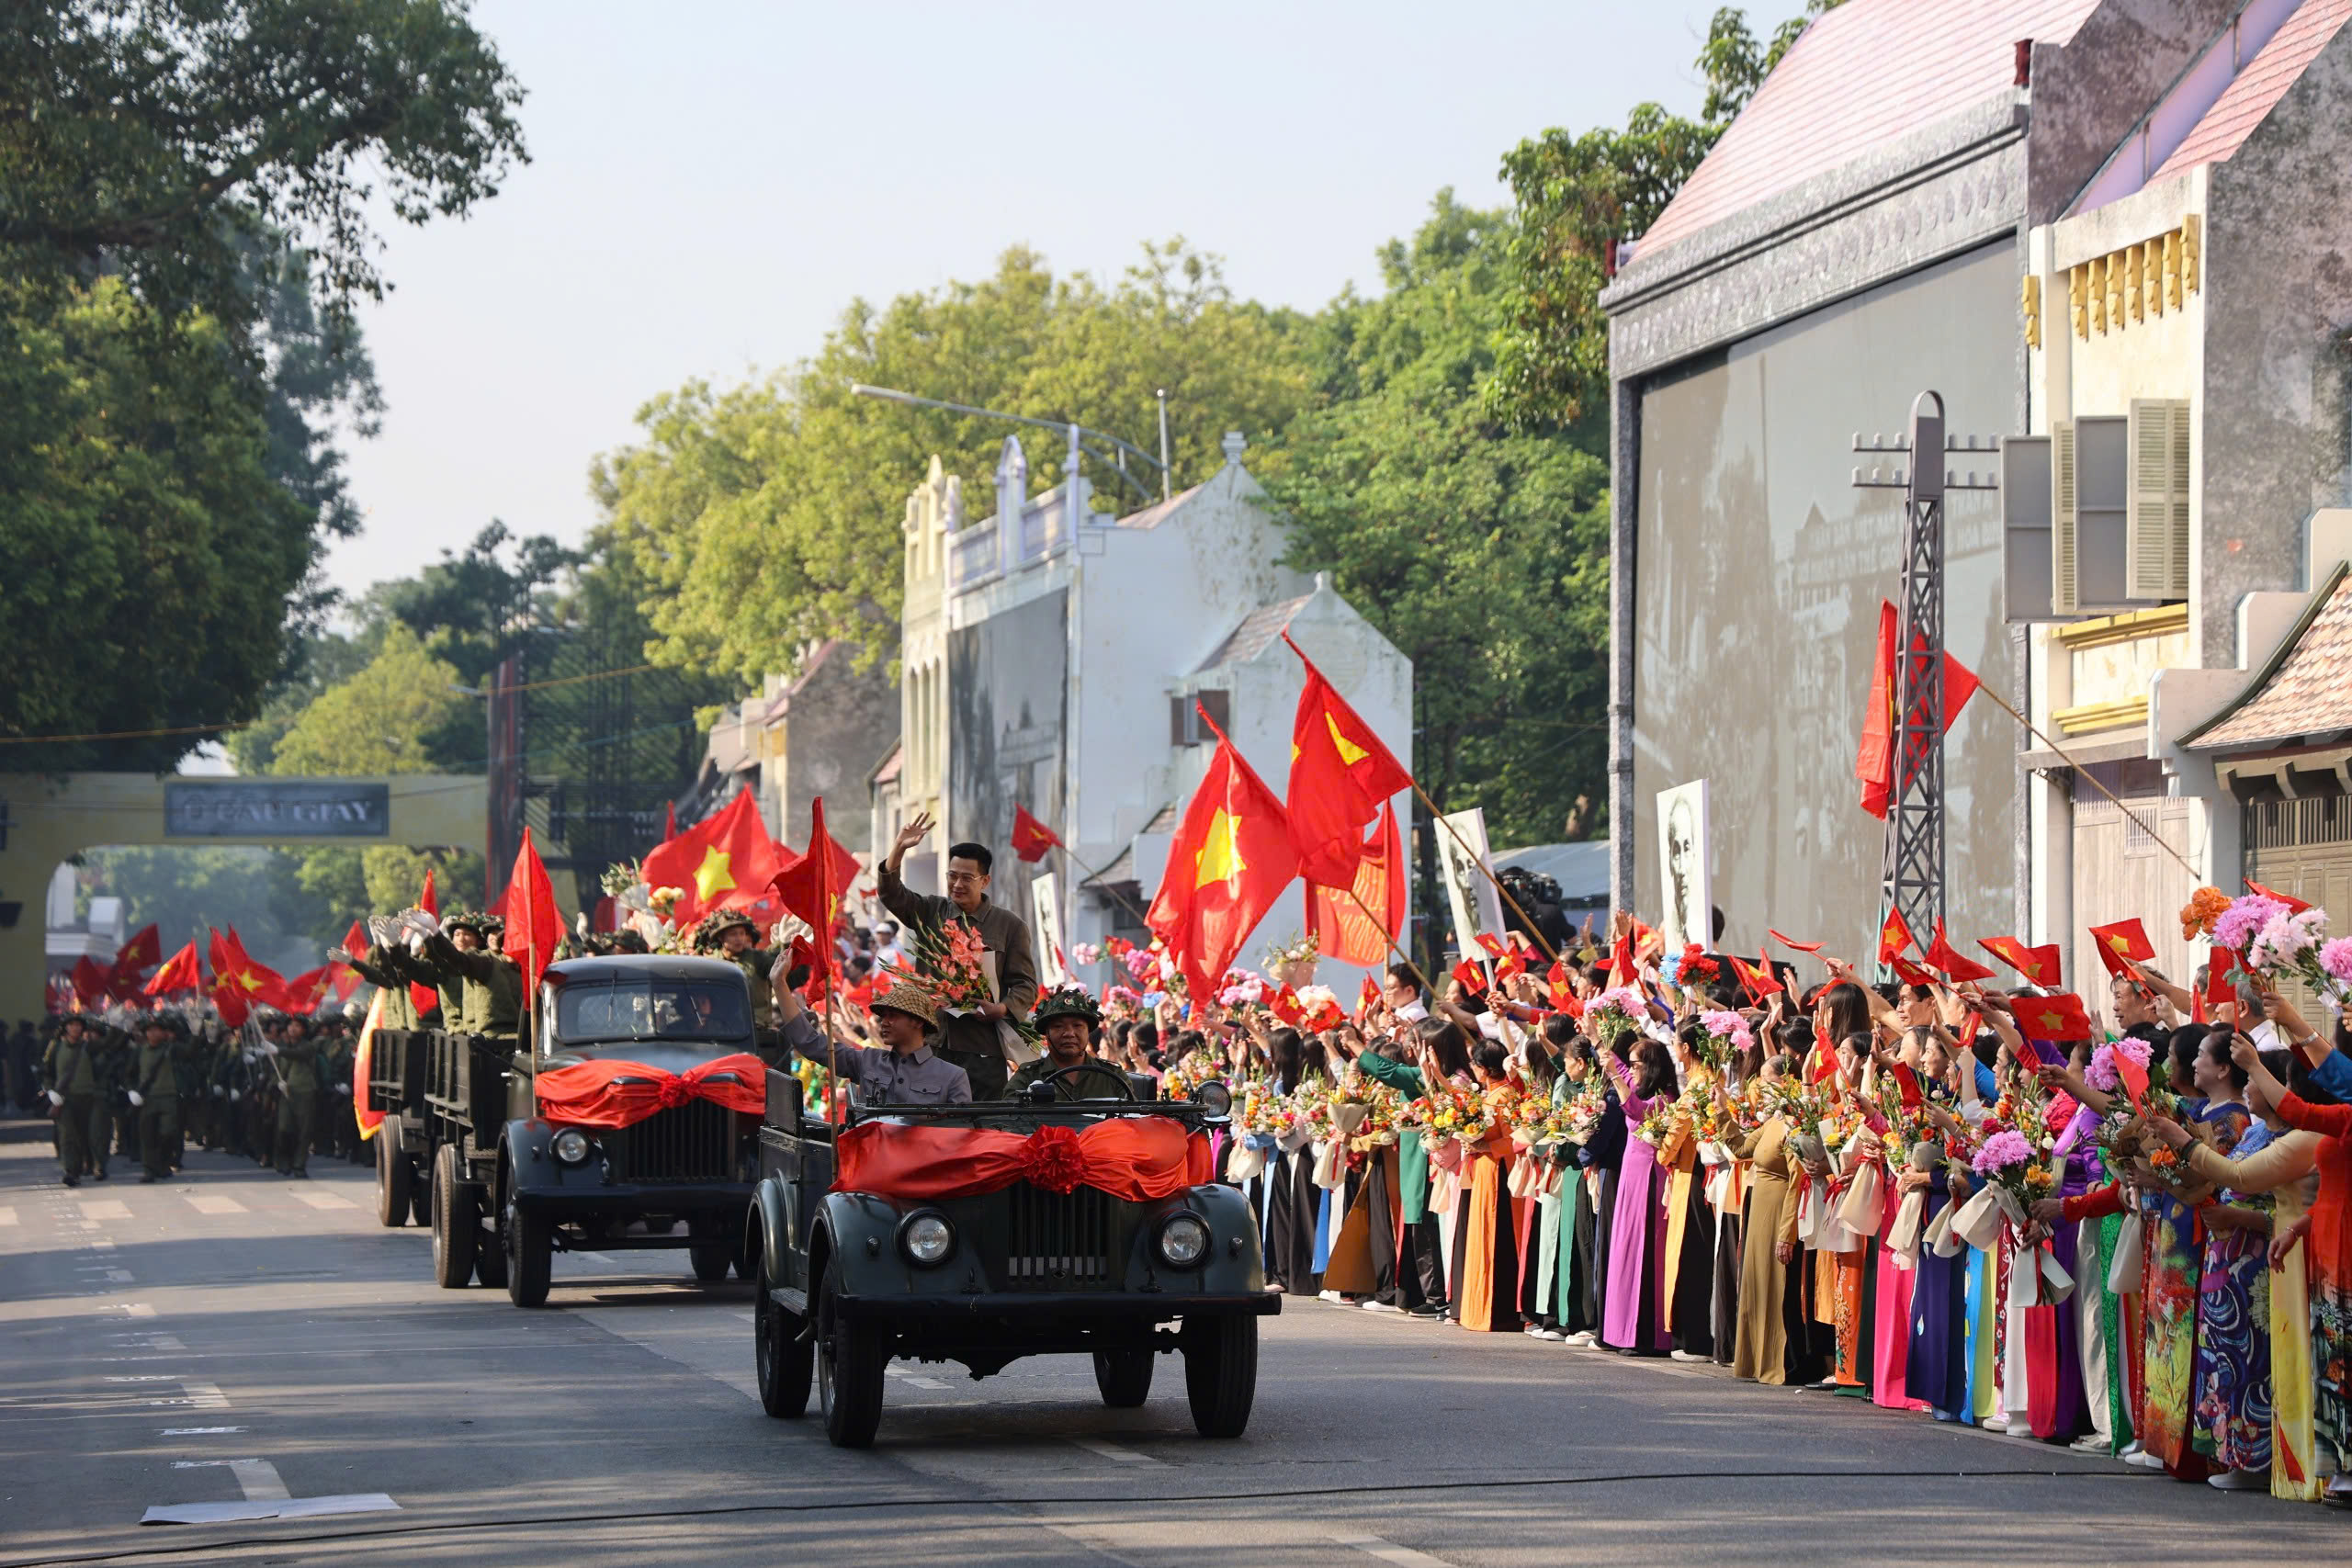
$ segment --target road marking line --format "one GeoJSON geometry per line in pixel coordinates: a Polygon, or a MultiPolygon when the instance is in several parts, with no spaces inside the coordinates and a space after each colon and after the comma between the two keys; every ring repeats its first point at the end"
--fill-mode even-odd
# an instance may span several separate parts
{"type": "Polygon", "coordinates": [[[13,1206],[0,1207],[0,1227],[16,1227],[18,1223],[17,1211],[13,1206]]]}
{"type": "Polygon", "coordinates": [[[133,1318],[153,1318],[156,1314],[152,1305],[142,1303],[111,1303],[99,1309],[103,1311],[119,1311],[133,1318]]]}
{"type": "Polygon", "coordinates": [[[175,1374],[123,1374],[104,1376],[103,1381],[113,1382],[177,1382],[183,1381],[175,1374]]]}
{"type": "Polygon", "coordinates": [[[118,1200],[84,1200],[80,1205],[82,1213],[87,1221],[93,1222],[130,1218],[130,1211],[124,1202],[118,1200]]]}
{"type": "Polygon", "coordinates": [[[113,1240],[105,1238],[96,1238],[90,1241],[89,1246],[93,1250],[112,1250],[116,1249],[117,1245],[113,1240]]]}
{"type": "Polygon", "coordinates": [[[158,1335],[151,1337],[149,1343],[152,1348],[161,1351],[185,1352],[187,1347],[175,1336],[167,1335],[158,1335]]]}
{"type": "Polygon", "coordinates": [[[235,1434],[250,1431],[249,1427],[243,1426],[216,1426],[162,1429],[161,1435],[166,1437],[235,1434]]]}
{"type": "Polygon", "coordinates": [[[216,1384],[207,1382],[187,1381],[182,1383],[189,1405],[196,1408],[224,1409],[231,1407],[229,1402],[216,1384]]]}
{"type": "Polygon", "coordinates": [[[1074,1437],[1068,1439],[1072,1444],[1104,1458],[1121,1462],[1158,1465],[1163,1462],[1149,1456],[1106,1442],[1096,1439],[1074,1437]]]}
{"type": "Polygon", "coordinates": [[[1375,1535],[1331,1532],[1328,1537],[1332,1540],[1402,1568],[1454,1568],[1445,1559],[1397,1545],[1375,1535]]]}
{"type": "Polygon", "coordinates": [[[129,1271],[119,1269],[107,1269],[105,1272],[107,1281],[115,1284],[133,1282],[134,1276],[129,1271]]]}
{"type": "MultiPolygon", "coordinates": [[[[911,1371],[892,1366],[887,1370],[888,1375],[899,1379],[910,1386],[936,1391],[947,1391],[952,1385],[920,1374],[911,1371]]],[[[748,1321],[752,1319],[751,1314],[739,1314],[748,1321]]]]}
{"type": "Polygon", "coordinates": [[[224,1214],[247,1213],[246,1206],[232,1198],[221,1195],[194,1194],[187,1197],[187,1201],[198,1212],[207,1214],[224,1214]]]}
{"type": "Polygon", "coordinates": [[[283,1502],[290,1499],[290,1494],[271,1461],[257,1458],[173,1461],[175,1469],[229,1468],[248,1502],[283,1502]]]}
{"type": "Polygon", "coordinates": [[[298,1200],[317,1210],[348,1210],[357,1208],[356,1204],[347,1200],[333,1194],[314,1191],[302,1191],[296,1194],[298,1200]]]}

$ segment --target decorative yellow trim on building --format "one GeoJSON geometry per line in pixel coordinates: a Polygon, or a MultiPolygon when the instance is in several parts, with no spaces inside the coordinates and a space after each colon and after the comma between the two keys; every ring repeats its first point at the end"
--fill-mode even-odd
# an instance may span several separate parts
{"type": "Polygon", "coordinates": [[[2025,340],[2028,347],[2037,349],[2042,346],[2041,323],[2041,280],[2037,275],[2027,275],[2022,281],[2021,305],[2025,327],[2025,340]]]}
{"type": "MultiPolygon", "coordinates": [[[[2094,332],[2102,335],[2181,307],[2184,293],[2198,293],[2200,280],[2201,221],[2197,214],[2187,214],[2178,228],[2078,264],[2068,269],[2068,293],[2075,337],[2087,341],[2094,332]]],[[[2038,331],[2038,300],[2029,277],[2029,334],[2038,331]]]]}
{"type": "Polygon", "coordinates": [[[2146,724],[2149,707],[2148,697],[2144,694],[2133,697],[2074,706],[2054,710],[2051,717],[2062,733],[2070,737],[2086,733],[2146,724]]]}
{"type": "Polygon", "coordinates": [[[2187,631],[2188,623],[2188,606],[2184,603],[2121,613],[2064,624],[2054,628],[2053,635],[2059,642],[2070,649],[2094,647],[2187,631]]]}

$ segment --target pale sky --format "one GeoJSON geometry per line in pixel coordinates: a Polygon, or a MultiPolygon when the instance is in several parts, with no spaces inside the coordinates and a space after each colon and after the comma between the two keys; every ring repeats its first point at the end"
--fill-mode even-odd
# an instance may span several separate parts
{"type": "MultiPolygon", "coordinates": [[[[1057,269],[1116,276],[1147,240],[1180,235],[1223,257],[1236,295],[1313,310],[1351,282],[1373,288],[1375,247],[1415,228],[1442,186],[1474,204],[1501,204],[1500,154],[1544,128],[1617,125],[1640,100],[1694,114],[1702,94],[1692,63],[1713,2],[1455,0],[1451,4],[1077,6],[622,4],[605,0],[483,0],[475,14],[528,93],[521,116],[534,161],[469,220],[391,231],[383,264],[396,291],[362,315],[388,406],[379,438],[351,447],[351,475],[368,528],[330,556],[333,581],[352,592],[458,547],[490,519],[576,543],[595,519],[585,479],[593,456],[630,441],[640,404],[694,377],[729,385],[812,355],[844,306],[987,275],[1008,245],[1031,244],[1057,269]]],[[[1767,34],[1782,9],[1765,5],[1751,18],[1767,34]]]]}

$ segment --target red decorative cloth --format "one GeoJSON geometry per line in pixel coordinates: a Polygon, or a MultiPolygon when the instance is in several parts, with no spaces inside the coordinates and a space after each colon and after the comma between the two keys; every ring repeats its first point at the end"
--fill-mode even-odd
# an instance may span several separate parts
{"type": "Polygon", "coordinates": [[[837,1189],[910,1200],[984,1195],[1024,1179],[1051,1191],[1067,1193],[1084,1184],[1129,1202],[1164,1198],[1213,1179],[1210,1142],[1205,1135],[1190,1135],[1174,1121],[1157,1118],[1117,1118],[1094,1123],[1080,1131],[1049,1124],[1025,1136],[1001,1129],[871,1122],[845,1131],[837,1139],[837,1189]]]}
{"type": "Polygon", "coordinates": [[[739,1112],[760,1115],[765,1109],[765,1066],[755,1054],[739,1053],[692,1066],[683,1076],[627,1060],[590,1060],[539,1074],[535,1087],[541,1115],[553,1122],[601,1129],[622,1129],[700,1097],[739,1112]]]}

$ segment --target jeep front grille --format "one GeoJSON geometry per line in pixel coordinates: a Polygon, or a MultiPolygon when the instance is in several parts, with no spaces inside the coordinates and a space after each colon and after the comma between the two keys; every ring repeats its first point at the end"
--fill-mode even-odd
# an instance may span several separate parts
{"type": "Polygon", "coordinates": [[[627,1129],[625,1155],[616,1173],[617,1179],[640,1183],[728,1181],[735,1177],[735,1113],[711,1101],[698,1100],[660,1112],[627,1129]]]}
{"type": "Polygon", "coordinates": [[[1006,1263],[1006,1288],[1012,1290],[1110,1289],[1116,1280],[1117,1201],[1099,1190],[1081,1186],[1067,1195],[1053,1193],[1023,1181],[1009,1190],[1009,1249],[1006,1263]]]}

